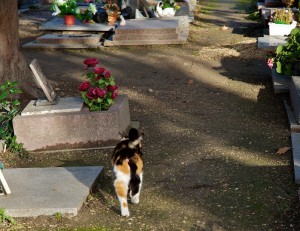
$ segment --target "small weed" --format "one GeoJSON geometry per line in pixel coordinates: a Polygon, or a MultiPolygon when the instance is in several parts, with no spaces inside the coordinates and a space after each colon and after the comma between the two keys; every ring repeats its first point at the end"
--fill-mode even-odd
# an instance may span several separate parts
{"type": "Polygon", "coordinates": [[[0,208],[0,218],[2,222],[2,223],[7,222],[13,225],[16,225],[16,221],[10,216],[6,214],[4,209],[2,208],[0,208]]]}
{"type": "Polygon", "coordinates": [[[260,13],[257,11],[254,12],[249,14],[246,18],[247,19],[253,21],[259,22],[261,20],[260,13]]]}
{"type": "Polygon", "coordinates": [[[54,214],[55,219],[58,221],[62,221],[63,216],[62,213],[58,212],[54,214]]]}

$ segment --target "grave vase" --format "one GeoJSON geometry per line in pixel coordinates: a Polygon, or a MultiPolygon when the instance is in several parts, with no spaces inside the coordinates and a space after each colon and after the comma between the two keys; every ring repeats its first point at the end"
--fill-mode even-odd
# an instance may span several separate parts
{"type": "Polygon", "coordinates": [[[295,21],[294,21],[290,24],[278,24],[271,22],[269,22],[269,35],[278,35],[280,36],[289,35],[292,29],[293,29],[297,26],[297,22],[295,21]]]}
{"type": "Polygon", "coordinates": [[[65,25],[70,26],[75,24],[76,18],[74,15],[64,15],[64,21],[65,25]]]}

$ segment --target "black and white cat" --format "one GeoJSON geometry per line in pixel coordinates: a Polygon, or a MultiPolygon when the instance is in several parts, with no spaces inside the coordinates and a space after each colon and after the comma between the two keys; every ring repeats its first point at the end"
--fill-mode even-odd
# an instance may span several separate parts
{"type": "Polygon", "coordinates": [[[121,216],[129,216],[129,212],[127,198],[128,193],[133,204],[138,204],[142,184],[143,176],[143,162],[141,149],[142,145],[143,134],[139,135],[138,130],[132,127],[129,131],[129,136],[121,139],[122,140],[118,143],[113,152],[112,159],[113,170],[115,175],[114,185],[117,196],[120,204],[121,212],[121,216]]]}

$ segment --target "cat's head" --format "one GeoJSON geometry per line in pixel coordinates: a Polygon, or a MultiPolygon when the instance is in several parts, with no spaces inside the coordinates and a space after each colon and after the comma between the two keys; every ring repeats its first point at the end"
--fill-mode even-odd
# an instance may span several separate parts
{"type": "Polygon", "coordinates": [[[129,131],[128,136],[123,136],[121,139],[121,141],[126,140],[130,141],[128,143],[129,148],[133,148],[131,149],[138,148],[142,148],[142,142],[144,134],[143,133],[139,134],[138,130],[134,128],[131,128],[129,131]]]}

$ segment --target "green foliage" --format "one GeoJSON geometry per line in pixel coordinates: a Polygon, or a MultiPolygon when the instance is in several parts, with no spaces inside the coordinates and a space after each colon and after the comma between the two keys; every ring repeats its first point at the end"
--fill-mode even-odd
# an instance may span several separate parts
{"type": "Polygon", "coordinates": [[[2,221],[2,223],[6,222],[10,223],[14,225],[16,225],[16,221],[10,216],[9,216],[6,214],[4,209],[2,208],[0,208],[0,218],[2,221]]]}
{"type": "Polygon", "coordinates": [[[17,100],[13,99],[13,95],[19,94],[23,92],[21,90],[17,88],[17,82],[12,82],[8,80],[7,82],[0,86],[0,139],[1,139],[5,140],[5,144],[6,144],[8,149],[12,152],[21,154],[25,152],[23,148],[22,144],[18,144],[16,141],[16,137],[14,134],[13,129],[12,120],[19,112],[20,108],[20,104],[19,100],[17,100]]]}
{"type": "Polygon", "coordinates": [[[53,14],[53,15],[57,15],[61,16],[68,15],[72,15],[76,16],[81,13],[77,5],[76,0],[54,0],[52,4],[51,5],[50,10],[55,12],[53,14]]]}
{"type": "Polygon", "coordinates": [[[289,76],[293,75],[292,74],[292,64],[298,61],[300,61],[300,28],[296,28],[291,31],[291,32],[287,39],[287,43],[284,45],[279,45],[276,50],[276,55],[274,59],[274,63],[276,64],[276,72],[282,74],[289,76]]]}
{"type": "Polygon", "coordinates": [[[246,18],[247,19],[253,21],[259,22],[261,19],[259,11],[255,11],[255,12],[249,14],[246,18]]]}

